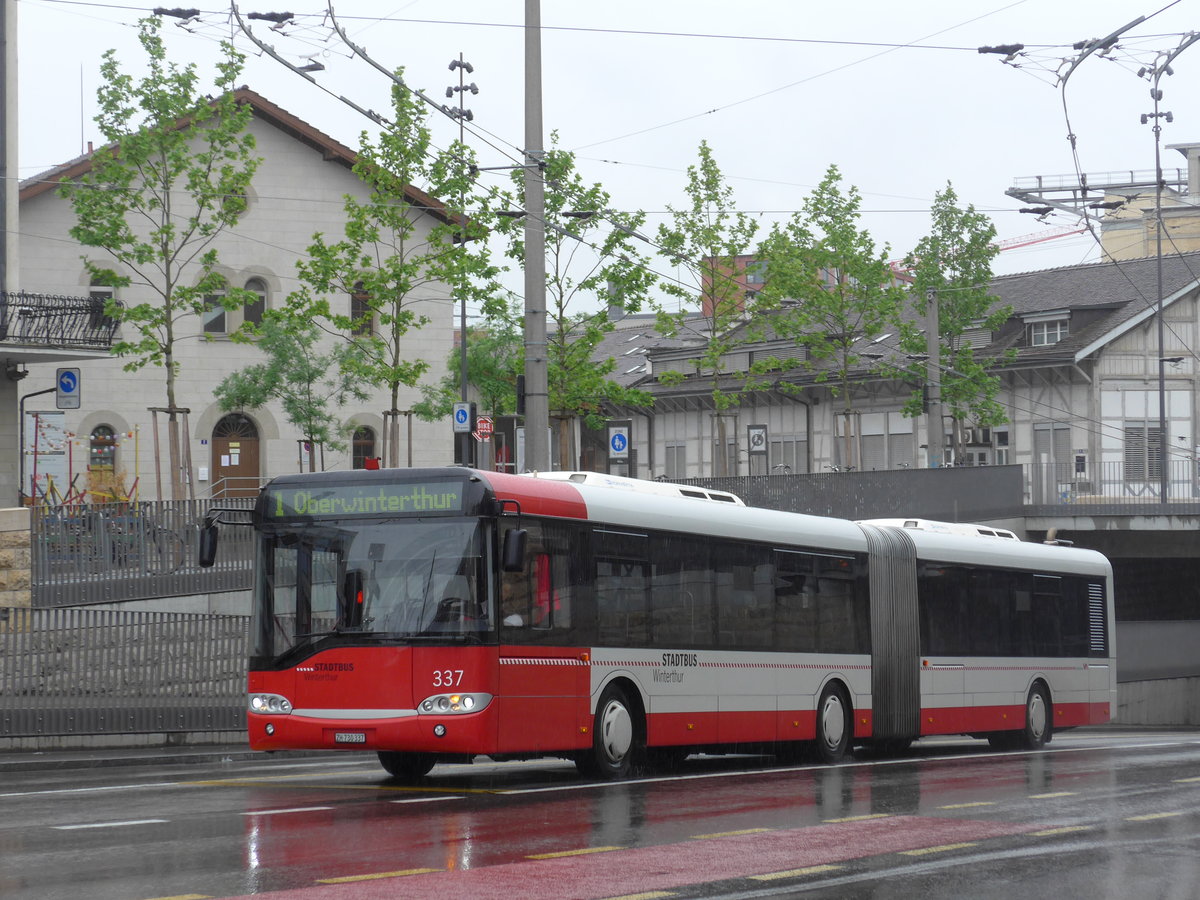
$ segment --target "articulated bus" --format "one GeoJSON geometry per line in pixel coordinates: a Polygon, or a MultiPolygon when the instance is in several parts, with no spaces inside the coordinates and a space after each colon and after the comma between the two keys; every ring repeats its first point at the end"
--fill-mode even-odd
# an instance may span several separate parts
{"type": "MultiPolygon", "coordinates": [[[[838,762],[856,745],[898,752],[924,736],[966,734],[1005,748],[1040,748],[1059,729],[1110,721],[1116,702],[1113,601],[1110,563],[1097,552],[944,529],[850,521],[756,508],[717,498],[550,478],[447,467],[301,474],[276,478],[263,489],[252,516],[257,541],[248,688],[249,742],[256,750],[321,749],[371,750],[393,777],[418,779],[440,762],[562,757],[591,777],[616,778],[653,766],[672,767],[691,753],[760,752],[838,762]]],[[[202,540],[201,561],[212,564],[218,521],[231,525],[231,512],[213,510],[202,540]]]]}

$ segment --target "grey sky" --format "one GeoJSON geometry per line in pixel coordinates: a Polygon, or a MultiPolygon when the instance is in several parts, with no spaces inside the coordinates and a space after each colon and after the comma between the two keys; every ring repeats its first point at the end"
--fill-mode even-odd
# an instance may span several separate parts
{"type": "MultiPolygon", "coordinates": [[[[617,207],[647,209],[652,229],[668,204],[681,204],[686,169],[705,138],[735,189],[740,209],[761,213],[765,224],[797,208],[831,162],[864,194],[865,225],[899,259],[925,233],[932,194],[951,180],[962,198],[992,215],[1003,239],[1072,221],[1059,215],[1043,226],[1003,194],[1016,176],[1068,174],[1074,170],[1061,92],[1053,86],[1055,60],[1076,55],[1070,44],[1107,35],[1135,18],[1167,8],[1130,32],[1115,60],[1090,58],[1073,73],[1065,96],[1084,172],[1153,168],[1153,134],[1138,118],[1151,109],[1148,84],[1135,71],[1196,25],[1196,0],[1135,2],[1108,0],[935,0],[906,4],[885,0],[846,0],[833,4],[768,0],[572,3],[543,0],[543,49],[545,131],[558,130],[562,147],[577,149],[585,175],[606,185],[617,207]],[[1030,46],[1031,58],[1018,70],[974,48],[1016,42],[1030,46]]],[[[496,149],[476,141],[484,165],[502,165],[523,139],[523,36],[519,1],[341,0],[334,8],[356,40],[387,67],[406,66],[409,80],[440,100],[455,78],[447,64],[462,51],[481,92],[467,103],[496,149]]],[[[21,173],[24,178],[77,155],[87,140],[98,140],[92,120],[100,54],[113,46],[129,67],[141,58],[134,39],[138,8],[32,0],[20,4],[21,173]]],[[[312,27],[276,33],[258,21],[256,32],[292,60],[311,54],[327,66],[317,80],[366,108],[387,111],[389,81],[335,41],[324,43],[320,0],[301,0],[289,8],[312,27]]],[[[352,147],[369,121],[268,58],[252,56],[241,81],[352,147]]],[[[1164,129],[1163,144],[1200,140],[1200,48],[1183,53],[1162,85],[1175,122],[1164,129]]],[[[178,62],[197,61],[207,81],[219,34],[238,33],[214,3],[190,31],[170,28],[170,48],[178,62]]],[[[1090,237],[1077,235],[1001,255],[998,273],[1072,264],[1097,257],[1090,237]]],[[[1180,154],[1164,150],[1164,166],[1182,165],[1180,154]]],[[[453,126],[437,123],[438,141],[449,141],[453,126]]],[[[243,1],[242,13],[274,9],[243,1]]]]}

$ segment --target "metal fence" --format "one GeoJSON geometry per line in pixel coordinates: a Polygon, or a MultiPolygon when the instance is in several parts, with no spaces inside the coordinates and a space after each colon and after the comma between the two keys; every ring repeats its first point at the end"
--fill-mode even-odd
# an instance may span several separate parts
{"type": "Polygon", "coordinates": [[[245,729],[244,695],[249,617],[129,612],[88,609],[58,609],[0,608],[0,737],[85,734],[119,734],[198,731],[236,731],[245,729]]]}
{"type": "Polygon", "coordinates": [[[1192,515],[1200,514],[1200,461],[1189,459],[1169,459],[1166,474],[1166,499],[1163,498],[1163,471],[1155,458],[1148,463],[1102,462],[1081,462],[1077,464],[1035,463],[1025,465],[1024,515],[1042,515],[1049,508],[1060,514],[1096,514],[1133,516],[1192,515]]]}
{"type": "Polygon", "coordinates": [[[733,492],[749,505],[789,511],[851,519],[909,517],[951,521],[974,521],[1021,516],[1022,467],[1014,465],[970,468],[917,469],[692,479],[682,482],[733,492]]]}
{"type": "MultiPolygon", "coordinates": [[[[204,570],[197,565],[198,541],[204,515],[212,501],[196,500],[34,507],[31,518],[32,603],[37,608],[58,607],[240,590],[250,588],[253,538],[251,528],[223,527],[217,564],[204,570]]],[[[251,509],[254,500],[221,499],[221,506],[251,509]]]]}
{"type": "Polygon", "coordinates": [[[683,483],[729,491],[740,496],[748,505],[843,518],[913,517],[951,521],[980,521],[1050,515],[1193,516],[1200,514],[1200,462],[1180,458],[1169,462],[1166,502],[1162,501],[1161,476],[1157,467],[1128,466],[1120,462],[1090,463],[1079,468],[1075,464],[1029,463],[1021,465],[790,474],[687,479],[683,483]]]}

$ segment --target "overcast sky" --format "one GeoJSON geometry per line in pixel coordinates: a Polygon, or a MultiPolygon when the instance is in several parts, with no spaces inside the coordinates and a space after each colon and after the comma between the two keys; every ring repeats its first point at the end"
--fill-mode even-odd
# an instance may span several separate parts
{"type": "MultiPolygon", "coordinates": [[[[1067,81],[1065,100],[1083,171],[1152,170],[1154,135],[1138,118],[1152,109],[1148,82],[1135,76],[1138,68],[1180,45],[1181,36],[1200,25],[1198,0],[1022,0],[841,0],[831,3],[772,0],[665,0],[589,3],[542,0],[544,121],[578,157],[585,175],[606,185],[617,208],[647,210],[653,229],[668,204],[678,205],[699,141],[707,139],[743,210],[763,215],[764,225],[798,208],[832,162],[863,193],[864,225],[899,259],[925,234],[933,193],[951,181],[962,199],[991,215],[1003,240],[1074,222],[1064,214],[1041,224],[1004,193],[1017,177],[1072,174],[1075,168],[1055,68],[1078,55],[1071,44],[1106,36],[1142,15],[1148,20],[1128,31],[1111,59],[1092,56],[1067,81]],[[1016,69],[975,48],[1020,42],[1030,48],[1016,69]]],[[[340,0],[333,7],[352,37],[386,67],[406,66],[408,81],[440,99],[456,79],[447,64],[461,52],[473,66],[479,93],[467,102],[491,146],[475,140],[483,165],[503,165],[523,140],[523,31],[524,4],[515,0],[340,0]]],[[[47,0],[21,0],[20,17],[20,171],[24,178],[78,155],[89,139],[99,142],[93,119],[100,54],[111,46],[132,69],[141,58],[134,22],[151,7],[47,0]]],[[[335,98],[342,94],[365,108],[387,111],[390,82],[328,35],[321,0],[296,0],[287,6],[304,26],[277,33],[258,21],[255,33],[293,61],[312,54],[327,67],[317,77],[327,94],[265,56],[251,55],[242,82],[352,147],[370,122],[335,98]]],[[[1164,126],[1163,145],[1200,140],[1200,43],[1181,54],[1161,86],[1175,122],[1164,126]]],[[[207,86],[219,36],[233,34],[243,49],[254,50],[215,3],[188,30],[167,29],[175,61],[197,61],[207,86]]],[[[1068,237],[1002,253],[994,268],[1003,273],[1070,265],[1098,258],[1090,236],[1068,237]]],[[[1183,156],[1164,149],[1163,166],[1183,166],[1183,156]]],[[[280,9],[243,0],[242,14],[280,9]]],[[[448,142],[453,125],[441,119],[436,139],[448,142]]]]}

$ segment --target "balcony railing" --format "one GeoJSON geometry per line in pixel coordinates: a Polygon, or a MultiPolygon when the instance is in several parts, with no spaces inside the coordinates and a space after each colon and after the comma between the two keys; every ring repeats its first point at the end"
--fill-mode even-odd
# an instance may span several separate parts
{"type": "Polygon", "coordinates": [[[110,350],[118,324],[117,320],[106,315],[104,298],[77,297],[21,292],[0,292],[0,342],[47,347],[102,350],[110,350]]]}

